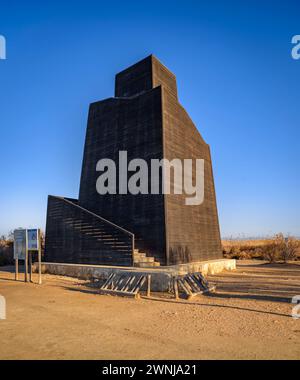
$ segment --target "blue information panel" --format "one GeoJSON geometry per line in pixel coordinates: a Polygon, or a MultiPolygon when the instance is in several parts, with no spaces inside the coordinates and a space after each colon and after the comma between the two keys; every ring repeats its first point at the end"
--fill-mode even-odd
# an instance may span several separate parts
{"type": "Polygon", "coordinates": [[[14,259],[16,259],[25,260],[26,254],[26,230],[24,229],[19,229],[14,231],[14,259]]]}
{"type": "Polygon", "coordinates": [[[39,248],[39,230],[37,229],[28,229],[27,232],[27,249],[30,250],[38,250],[39,248]]]}

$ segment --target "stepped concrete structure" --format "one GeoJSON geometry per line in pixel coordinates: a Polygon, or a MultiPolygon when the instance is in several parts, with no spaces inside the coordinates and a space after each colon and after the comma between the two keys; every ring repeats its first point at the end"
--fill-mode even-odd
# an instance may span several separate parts
{"type": "Polygon", "coordinates": [[[49,196],[46,229],[45,262],[104,265],[151,267],[196,263],[196,262],[222,259],[221,243],[212,166],[210,149],[187,113],[178,100],[176,77],[152,55],[115,75],[115,97],[90,104],[84,151],[79,195],[78,199],[53,196],[49,196]],[[109,158],[118,164],[119,151],[127,151],[129,161],[136,158],[142,158],[150,165],[151,159],[204,159],[204,202],[199,205],[185,205],[185,194],[145,194],[120,194],[118,183],[116,194],[100,195],[96,189],[96,181],[100,174],[96,170],[97,162],[103,158],[109,158]]]}

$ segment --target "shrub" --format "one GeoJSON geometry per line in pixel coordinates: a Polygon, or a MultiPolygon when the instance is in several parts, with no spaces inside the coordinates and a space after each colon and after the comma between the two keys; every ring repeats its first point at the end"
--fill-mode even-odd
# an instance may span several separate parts
{"type": "Polygon", "coordinates": [[[13,254],[13,242],[10,240],[3,239],[3,237],[1,237],[0,240],[0,266],[8,265],[12,265],[14,263],[13,254]]]}
{"type": "Polygon", "coordinates": [[[296,260],[297,258],[297,252],[300,246],[299,242],[300,241],[292,237],[287,237],[285,240],[284,245],[281,252],[281,259],[285,262],[289,261],[290,260],[296,260]]]}

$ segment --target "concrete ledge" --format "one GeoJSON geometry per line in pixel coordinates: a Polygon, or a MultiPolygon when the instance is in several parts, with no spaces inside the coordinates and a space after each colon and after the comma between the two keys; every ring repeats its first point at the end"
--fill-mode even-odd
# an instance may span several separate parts
{"type": "Polygon", "coordinates": [[[174,268],[180,274],[198,272],[200,272],[205,275],[213,275],[221,272],[224,270],[236,270],[236,259],[218,259],[216,260],[212,260],[190,263],[184,264],[180,264],[170,267],[165,268],[174,268]]]}
{"type": "MultiPolygon", "coordinates": [[[[106,280],[112,272],[119,273],[128,273],[151,274],[151,289],[154,291],[160,291],[167,292],[172,289],[172,277],[181,274],[196,272],[202,272],[204,275],[220,273],[224,270],[232,270],[236,269],[236,261],[232,259],[222,259],[220,260],[215,260],[199,262],[154,268],[123,267],[117,266],[104,266],[96,265],[78,264],[56,263],[42,263],[42,272],[57,275],[69,276],[72,277],[89,280],[106,280]]],[[[37,264],[35,262],[33,270],[37,272],[37,264]]]]}
{"type": "MultiPolygon", "coordinates": [[[[151,289],[154,291],[169,291],[172,277],[172,270],[160,270],[149,268],[122,267],[114,266],[106,266],[94,265],[78,264],[56,263],[42,263],[42,272],[51,274],[67,276],[88,280],[106,280],[112,272],[119,273],[128,273],[151,274],[151,289]]],[[[34,267],[34,271],[37,271],[37,265],[35,262],[34,267]]]]}

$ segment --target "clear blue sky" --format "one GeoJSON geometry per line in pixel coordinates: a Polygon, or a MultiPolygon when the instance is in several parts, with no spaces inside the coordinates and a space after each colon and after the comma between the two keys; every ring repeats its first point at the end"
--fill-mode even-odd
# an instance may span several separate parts
{"type": "Polygon", "coordinates": [[[7,41],[7,61],[0,61],[0,124],[1,130],[0,235],[18,226],[31,227],[45,225],[47,194],[77,197],[88,108],[90,103],[113,95],[115,73],[152,53],[177,75],[180,100],[211,147],[222,236],[244,234],[248,236],[272,234],[279,231],[300,235],[299,167],[300,131],[300,62],[291,59],[291,37],[300,33],[300,1],[257,1],[253,0],[229,1],[140,1],[11,1],[0,1],[0,34],[5,36],[7,41]]]}

